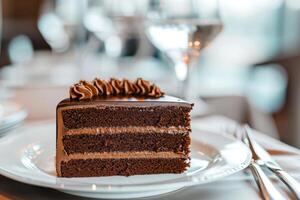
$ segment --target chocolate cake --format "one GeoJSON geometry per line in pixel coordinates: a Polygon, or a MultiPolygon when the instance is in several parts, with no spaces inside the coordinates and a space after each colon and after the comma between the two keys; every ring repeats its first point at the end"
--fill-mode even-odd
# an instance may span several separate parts
{"type": "Polygon", "coordinates": [[[70,88],[70,98],[64,100],[59,103],[57,107],[57,133],[56,164],[57,175],[60,177],[77,177],[110,176],[119,175],[126,176],[142,174],[175,173],[183,173],[189,166],[190,138],[189,134],[191,130],[190,123],[190,112],[192,108],[192,104],[174,97],[165,95],[156,85],[152,84],[148,81],[139,78],[134,82],[127,80],[112,79],[108,81],[96,79],[91,82],[85,81],[81,81],[70,88]]]}

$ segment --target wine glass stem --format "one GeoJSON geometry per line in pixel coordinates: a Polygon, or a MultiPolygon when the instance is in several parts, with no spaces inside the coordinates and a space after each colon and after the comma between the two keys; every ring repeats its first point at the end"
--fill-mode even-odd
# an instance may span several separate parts
{"type": "Polygon", "coordinates": [[[189,62],[185,62],[179,61],[181,62],[176,63],[175,67],[177,78],[179,82],[178,89],[178,93],[179,97],[186,100],[187,98],[188,91],[189,85],[189,81],[190,75],[189,70],[190,72],[190,64],[189,62]]]}

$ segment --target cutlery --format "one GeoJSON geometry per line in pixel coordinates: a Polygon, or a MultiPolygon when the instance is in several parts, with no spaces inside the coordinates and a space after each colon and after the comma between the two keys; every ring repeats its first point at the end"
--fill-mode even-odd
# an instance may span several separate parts
{"type": "Polygon", "coordinates": [[[250,139],[248,133],[248,129],[244,128],[243,131],[242,137],[242,141],[248,146],[252,153],[252,160],[249,166],[249,167],[251,171],[260,190],[263,199],[268,200],[283,200],[285,199],[282,195],[276,188],[271,181],[263,171],[261,167],[262,166],[264,165],[264,162],[261,160],[256,151],[253,144],[253,140],[250,139]]]}
{"type": "Polygon", "coordinates": [[[298,200],[300,200],[300,185],[296,180],[280,167],[278,163],[274,160],[272,159],[270,154],[253,139],[252,134],[252,129],[248,126],[247,125],[243,128],[245,128],[245,135],[247,139],[251,144],[252,148],[255,153],[255,155],[261,166],[265,166],[267,168],[275,174],[292,192],[298,200]]]}

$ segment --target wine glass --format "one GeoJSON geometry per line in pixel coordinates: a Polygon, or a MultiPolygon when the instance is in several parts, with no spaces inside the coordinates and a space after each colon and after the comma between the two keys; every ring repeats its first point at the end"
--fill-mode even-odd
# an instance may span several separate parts
{"type": "Polygon", "coordinates": [[[176,76],[179,82],[178,94],[181,98],[186,99],[191,66],[199,57],[201,50],[211,43],[222,30],[222,25],[219,13],[219,4],[218,0],[150,0],[149,9],[147,14],[146,31],[147,35],[152,43],[160,50],[167,55],[174,64],[176,76]]]}

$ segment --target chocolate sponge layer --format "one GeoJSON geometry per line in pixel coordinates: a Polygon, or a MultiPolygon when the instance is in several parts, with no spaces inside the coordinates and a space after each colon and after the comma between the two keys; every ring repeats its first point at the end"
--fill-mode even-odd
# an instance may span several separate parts
{"type": "Polygon", "coordinates": [[[124,107],[105,107],[100,109],[96,107],[78,108],[68,109],[62,111],[62,115],[63,121],[65,128],[69,129],[73,129],[89,127],[100,127],[133,126],[149,126],[164,127],[179,126],[186,127],[190,126],[190,120],[189,113],[191,108],[187,107],[171,106],[166,106],[164,107],[149,107],[145,108],[141,107],[130,107],[132,108],[124,107]]]}
{"type": "Polygon", "coordinates": [[[134,159],[81,159],[71,160],[67,162],[62,161],[61,166],[61,172],[63,177],[83,177],[106,176],[112,176],[119,175],[126,176],[142,174],[148,174],[171,173],[181,173],[190,165],[187,163],[187,159],[181,158],[156,158],[150,159],[136,158],[134,159]]]}
{"type": "Polygon", "coordinates": [[[101,134],[93,135],[89,134],[71,135],[64,135],[63,140],[64,149],[67,154],[77,153],[92,152],[110,152],[117,151],[121,152],[134,151],[148,151],[161,152],[165,151],[178,152],[183,152],[187,153],[189,150],[190,138],[188,133],[173,134],[161,133],[153,133],[142,134],[144,133],[131,133],[109,134],[101,134]]]}

